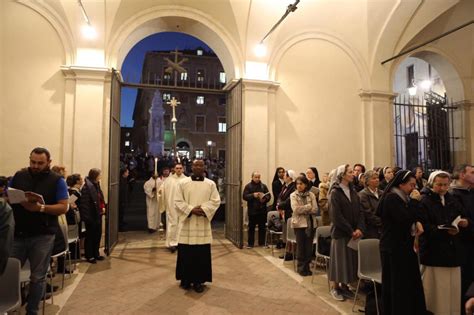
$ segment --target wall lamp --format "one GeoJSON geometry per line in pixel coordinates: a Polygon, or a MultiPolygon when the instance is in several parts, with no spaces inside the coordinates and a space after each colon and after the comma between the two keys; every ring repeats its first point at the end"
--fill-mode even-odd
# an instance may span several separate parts
{"type": "Polygon", "coordinates": [[[94,39],[97,37],[97,33],[95,29],[92,25],[86,11],[82,2],[82,0],[78,0],[78,3],[81,10],[81,12],[86,23],[86,24],[82,26],[81,30],[84,37],[88,39],[94,39]]]}
{"type": "Polygon", "coordinates": [[[266,48],[264,44],[265,39],[284,21],[289,14],[295,11],[296,11],[298,3],[300,2],[300,0],[296,0],[293,4],[288,5],[287,9],[283,15],[279,20],[267,33],[255,48],[254,50],[255,54],[259,57],[262,57],[266,55],[266,48]]]}

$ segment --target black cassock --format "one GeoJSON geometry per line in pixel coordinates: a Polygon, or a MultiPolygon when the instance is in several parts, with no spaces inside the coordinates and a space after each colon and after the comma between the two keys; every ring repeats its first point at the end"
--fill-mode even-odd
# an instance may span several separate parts
{"type": "Polygon", "coordinates": [[[210,244],[196,245],[180,244],[178,246],[178,250],[176,270],[176,279],[189,283],[197,283],[212,282],[211,246],[210,244]]]}
{"type": "Polygon", "coordinates": [[[411,234],[412,225],[417,221],[421,220],[421,215],[415,200],[411,200],[407,203],[400,196],[393,192],[389,192],[385,197],[380,209],[383,223],[382,236],[380,241],[380,245],[382,266],[382,306],[384,315],[422,315],[427,314],[423,288],[417,255],[414,251],[413,247],[414,243],[414,238],[411,234]]]}

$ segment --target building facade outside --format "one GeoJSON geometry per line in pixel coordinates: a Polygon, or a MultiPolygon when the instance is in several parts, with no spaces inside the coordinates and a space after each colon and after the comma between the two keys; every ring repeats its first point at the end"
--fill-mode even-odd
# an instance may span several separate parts
{"type": "Polygon", "coordinates": [[[134,122],[132,134],[133,140],[133,149],[139,153],[150,153],[149,137],[150,109],[154,97],[160,97],[163,103],[164,145],[162,154],[168,155],[173,152],[173,133],[171,121],[173,117],[172,107],[168,104],[173,97],[181,103],[176,108],[176,145],[178,153],[182,156],[202,158],[207,157],[225,159],[226,105],[225,95],[220,91],[226,82],[225,73],[218,57],[213,53],[199,48],[195,50],[188,50],[177,52],[154,51],[146,53],[142,72],[141,83],[161,87],[157,89],[139,89],[137,95],[133,117],[134,122]],[[170,67],[171,71],[167,71],[169,64],[167,60],[174,61],[177,56],[178,62],[184,59],[180,64],[180,72],[170,67]]]}

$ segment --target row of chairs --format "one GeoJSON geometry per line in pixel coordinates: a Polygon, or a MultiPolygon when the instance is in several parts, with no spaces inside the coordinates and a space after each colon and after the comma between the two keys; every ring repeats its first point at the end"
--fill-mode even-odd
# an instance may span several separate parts
{"type": "MultiPolygon", "coordinates": [[[[29,282],[31,273],[30,270],[30,264],[28,259],[22,267],[19,260],[15,258],[9,258],[4,272],[0,277],[0,314],[16,311],[21,307],[21,288],[23,287],[29,282]]],[[[61,231],[65,240],[65,250],[61,252],[51,256],[52,259],[61,257],[68,261],[69,265],[69,271],[71,272],[72,263],[71,254],[69,247],[70,244],[75,244],[77,249],[79,244],[79,232],[77,224],[68,226],[64,216],[59,216],[58,220],[61,231]]],[[[52,279],[52,265],[50,265],[48,269],[48,277],[50,280],[50,287],[53,288],[52,279]]],[[[62,289],[64,288],[65,278],[65,270],[62,271],[62,289]]],[[[43,314],[45,310],[45,299],[43,299],[43,314]]],[[[51,294],[52,303],[54,303],[54,296],[52,291],[51,294]]]]}
{"type": "MultiPolygon", "coordinates": [[[[379,239],[363,239],[358,242],[358,282],[352,308],[353,313],[359,292],[360,286],[362,280],[370,281],[373,285],[375,296],[375,300],[377,308],[377,314],[380,314],[377,290],[377,285],[382,283],[381,275],[382,273],[381,261],[379,251],[379,239]]],[[[315,246],[315,255],[316,257],[313,266],[312,282],[313,284],[318,259],[323,261],[326,275],[328,275],[328,268],[330,257],[324,253],[321,253],[321,245],[318,240],[327,238],[331,236],[331,226],[317,226],[313,242],[315,246]]],[[[294,231],[290,225],[290,221],[286,221],[286,234],[287,244],[285,248],[285,253],[289,243],[296,244],[296,239],[294,231]]],[[[273,241],[273,235],[282,236],[284,232],[276,232],[267,228],[266,246],[268,243],[268,236],[273,241]]],[[[293,258],[293,266],[296,272],[296,257],[293,258]]],[[[275,213],[267,214],[267,222],[275,213]]],[[[272,249],[272,257],[274,253],[274,246],[272,241],[270,245],[272,249]]],[[[295,253],[295,246],[293,246],[293,257],[295,253]]],[[[328,279],[328,288],[329,286],[329,277],[328,279]]]]}

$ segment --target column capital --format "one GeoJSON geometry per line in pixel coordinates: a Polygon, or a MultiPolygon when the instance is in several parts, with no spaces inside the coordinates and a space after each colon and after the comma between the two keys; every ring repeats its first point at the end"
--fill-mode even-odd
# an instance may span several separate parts
{"type": "Polygon", "coordinates": [[[360,90],[359,95],[363,101],[368,101],[372,100],[385,101],[389,100],[390,101],[394,99],[397,95],[396,93],[386,91],[372,90],[360,90]]]}
{"type": "Polygon", "coordinates": [[[463,101],[455,102],[453,105],[462,107],[465,110],[472,110],[474,107],[474,101],[470,100],[461,100],[463,101]]]}
{"type": "MultiPolygon", "coordinates": [[[[276,91],[280,85],[280,83],[275,81],[264,80],[242,79],[242,84],[244,92],[245,91],[270,92],[272,93],[276,91]]],[[[231,81],[227,83],[227,85],[222,89],[225,90],[229,90],[236,85],[239,81],[238,79],[235,79],[231,81]]]]}
{"type": "Polygon", "coordinates": [[[243,89],[247,91],[271,92],[274,92],[279,88],[280,84],[279,82],[265,80],[261,80],[243,79],[243,89]]]}
{"type": "Polygon", "coordinates": [[[61,66],[61,69],[67,81],[68,80],[77,80],[98,81],[102,81],[102,82],[110,80],[111,72],[111,68],[101,67],[91,67],[75,66],[73,65],[69,66],[61,66]]]}

